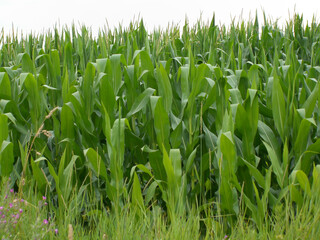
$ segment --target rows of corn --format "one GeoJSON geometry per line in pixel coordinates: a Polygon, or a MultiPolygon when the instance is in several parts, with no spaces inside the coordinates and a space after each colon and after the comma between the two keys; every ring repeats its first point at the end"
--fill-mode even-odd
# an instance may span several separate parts
{"type": "Polygon", "coordinates": [[[52,207],[57,209],[58,214],[68,210],[67,203],[83,199],[87,195],[94,196],[100,204],[100,210],[119,212],[128,201],[139,215],[159,206],[171,221],[195,208],[202,214],[206,223],[218,219],[211,216],[222,216],[220,223],[230,227],[242,213],[256,224],[257,228],[261,227],[266,215],[285,200],[299,208],[308,196],[320,197],[320,85],[320,26],[315,22],[303,25],[302,16],[296,15],[282,29],[265,19],[264,24],[259,25],[257,20],[232,24],[228,27],[215,25],[214,18],[209,25],[199,22],[192,27],[186,23],[180,30],[179,25],[147,32],[142,23],[131,23],[126,29],[121,26],[113,30],[103,29],[95,38],[87,27],[55,29],[42,34],[22,36],[11,32],[8,36],[2,31],[0,39],[0,178],[8,177],[21,188],[25,178],[34,178],[39,192],[49,197],[52,207]]]}

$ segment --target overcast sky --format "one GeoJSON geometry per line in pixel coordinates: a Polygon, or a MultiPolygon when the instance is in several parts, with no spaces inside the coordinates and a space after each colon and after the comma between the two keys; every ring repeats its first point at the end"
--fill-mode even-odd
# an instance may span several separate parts
{"type": "Polygon", "coordinates": [[[92,28],[93,32],[97,32],[99,28],[102,28],[107,22],[112,29],[120,23],[124,26],[128,26],[130,21],[142,16],[148,31],[158,26],[165,27],[170,23],[183,24],[186,15],[192,25],[202,15],[202,19],[206,21],[210,21],[214,11],[216,16],[216,23],[228,25],[231,21],[231,17],[235,17],[237,21],[242,12],[242,19],[248,20],[251,12],[251,17],[253,18],[257,9],[260,22],[263,22],[262,13],[263,8],[268,17],[274,20],[278,19],[281,26],[289,19],[289,12],[292,17],[295,8],[296,13],[303,13],[304,19],[311,21],[313,15],[319,20],[318,14],[320,6],[319,2],[315,1],[307,0],[300,1],[296,0],[271,0],[267,1],[259,0],[218,0],[176,0],[115,0],[111,1],[103,0],[25,0],[0,0],[0,28],[4,28],[6,33],[11,31],[13,23],[14,28],[25,33],[30,31],[39,32],[51,28],[59,22],[61,27],[66,24],[70,26],[72,22],[83,24],[92,28]]]}

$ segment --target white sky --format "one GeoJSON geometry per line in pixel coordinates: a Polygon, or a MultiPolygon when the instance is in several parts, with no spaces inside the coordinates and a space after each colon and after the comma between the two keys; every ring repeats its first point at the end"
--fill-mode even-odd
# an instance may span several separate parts
{"type": "Polygon", "coordinates": [[[112,29],[120,23],[126,28],[130,21],[138,18],[138,16],[142,17],[148,30],[153,30],[154,27],[167,27],[169,22],[184,25],[185,16],[187,16],[191,25],[195,23],[201,12],[203,21],[210,21],[214,11],[216,16],[216,24],[222,24],[229,25],[231,21],[231,17],[236,17],[237,21],[242,11],[242,19],[247,20],[251,14],[252,19],[258,10],[259,22],[263,24],[262,9],[264,9],[268,17],[274,20],[279,19],[279,24],[282,25],[289,19],[289,12],[292,17],[295,9],[296,13],[303,14],[305,20],[311,21],[313,14],[319,20],[318,14],[320,7],[319,2],[310,0],[271,0],[267,1],[259,0],[237,0],[175,0],[103,0],[15,0],[0,0],[0,28],[4,28],[6,33],[10,32],[13,24],[14,28],[25,33],[46,31],[58,23],[63,27],[66,23],[69,27],[72,22],[84,24],[92,28],[93,32],[95,33],[106,24],[106,20],[112,29]]]}

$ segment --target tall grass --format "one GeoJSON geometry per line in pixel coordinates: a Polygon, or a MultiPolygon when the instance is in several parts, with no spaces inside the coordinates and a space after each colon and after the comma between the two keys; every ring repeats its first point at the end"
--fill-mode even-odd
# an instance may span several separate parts
{"type": "Polygon", "coordinates": [[[5,209],[0,211],[7,216],[1,219],[0,232],[2,239],[57,239],[318,239],[320,232],[319,218],[320,220],[319,199],[306,197],[304,206],[299,210],[293,208],[288,199],[276,207],[270,214],[265,216],[265,220],[262,229],[258,230],[253,222],[246,217],[245,211],[240,215],[231,230],[225,229],[219,220],[224,216],[213,215],[203,218],[199,211],[194,209],[186,216],[180,217],[171,222],[162,209],[156,206],[147,211],[145,215],[140,215],[129,200],[117,215],[105,209],[101,211],[99,206],[94,204],[95,199],[89,199],[89,204],[80,204],[74,207],[71,201],[68,205],[69,212],[58,220],[57,213],[49,201],[47,206],[40,193],[34,192],[34,180],[26,181],[29,186],[23,193],[19,206],[15,200],[18,194],[10,192],[10,181],[3,180],[2,184],[0,205],[5,209]],[[22,210],[15,225],[10,219],[16,210],[22,210]],[[7,224],[2,223],[4,219],[9,220],[7,224]],[[8,207],[11,214],[5,213],[8,207]],[[13,209],[8,205],[14,203],[13,209]],[[49,222],[44,223],[45,219],[49,222]]]}

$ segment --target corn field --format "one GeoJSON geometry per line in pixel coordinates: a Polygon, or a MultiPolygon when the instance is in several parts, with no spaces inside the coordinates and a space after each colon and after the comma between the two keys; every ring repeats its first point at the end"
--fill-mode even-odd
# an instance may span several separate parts
{"type": "Polygon", "coordinates": [[[8,36],[2,31],[0,37],[0,178],[10,177],[18,188],[29,187],[22,184],[25,178],[35,178],[37,190],[47,195],[59,215],[68,210],[65,203],[76,205],[78,201],[86,201],[87,196],[93,196],[99,206],[98,212],[105,210],[117,213],[129,201],[139,217],[158,207],[172,221],[196,208],[204,219],[205,224],[215,221],[226,227],[233,226],[238,216],[244,213],[260,229],[267,215],[287,198],[293,207],[300,208],[308,196],[320,197],[320,25],[314,21],[303,25],[303,16],[295,15],[282,29],[265,18],[263,24],[254,21],[234,23],[228,27],[216,25],[214,17],[208,24],[199,21],[196,25],[190,26],[187,21],[182,28],[173,25],[165,29],[146,30],[142,21],[132,23],[126,28],[120,26],[114,30],[102,29],[97,36],[92,36],[91,30],[84,26],[49,30],[44,33],[21,36],[12,31],[8,36]]]}

